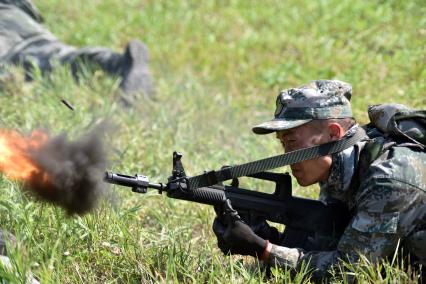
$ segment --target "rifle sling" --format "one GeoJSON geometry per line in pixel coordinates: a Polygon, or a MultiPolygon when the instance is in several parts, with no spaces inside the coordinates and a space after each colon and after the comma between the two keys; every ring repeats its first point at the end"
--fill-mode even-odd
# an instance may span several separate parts
{"type": "Polygon", "coordinates": [[[195,176],[188,178],[188,189],[193,189],[211,186],[227,180],[253,174],[264,171],[281,167],[331,154],[339,152],[353,146],[367,136],[362,127],[358,127],[356,133],[350,137],[346,137],[339,140],[307,148],[297,150],[283,154],[255,161],[222,169],[217,171],[211,171],[195,176]]]}

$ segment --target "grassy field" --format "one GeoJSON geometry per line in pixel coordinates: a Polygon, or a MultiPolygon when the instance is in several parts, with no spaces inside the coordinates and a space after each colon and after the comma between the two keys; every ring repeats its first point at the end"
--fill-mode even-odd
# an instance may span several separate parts
{"type": "MultiPolygon", "coordinates": [[[[294,0],[284,1],[165,1],[115,0],[69,1],[48,0],[36,2],[45,18],[45,25],[63,41],[75,46],[102,45],[121,52],[130,39],[136,38],[146,43],[150,50],[150,65],[156,88],[155,100],[139,99],[131,109],[125,109],[117,102],[121,95],[117,80],[98,71],[75,84],[67,68],[58,68],[48,81],[37,76],[32,83],[25,83],[21,69],[14,69],[15,76],[2,81],[0,93],[0,127],[15,129],[25,133],[40,127],[49,129],[52,134],[67,133],[72,139],[84,133],[100,120],[107,118],[113,121],[115,126],[106,139],[110,170],[133,174],[141,171],[155,181],[165,181],[170,173],[172,150],[179,150],[184,154],[183,161],[189,175],[226,165],[246,162],[280,153],[280,144],[271,136],[256,136],[251,133],[251,126],[272,117],[276,95],[280,89],[297,86],[314,79],[336,78],[353,84],[354,93],[352,100],[355,116],[361,122],[367,122],[366,110],[368,105],[389,102],[401,103],[416,108],[426,108],[426,73],[425,69],[426,7],[423,1],[298,1],[294,0]],[[76,107],[75,112],[66,108],[59,99],[66,99],[76,107]]],[[[17,246],[11,253],[14,272],[0,271],[1,275],[12,283],[22,282],[29,269],[43,283],[144,283],[151,282],[184,283],[271,283],[310,282],[302,272],[292,280],[287,271],[274,269],[272,278],[266,278],[256,262],[244,258],[223,256],[216,246],[216,240],[211,229],[214,213],[213,208],[169,199],[154,192],[139,196],[118,187],[112,188],[108,201],[103,202],[98,210],[82,217],[68,217],[61,209],[41,203],[21,191],[19,183],[0,176],[0,227],[12,232],[17,237],[17,246]]],[[[395,264],[382,264],[387,273],[385,278],[367,263],[351,270],[362,283],[415,283],[415,278],[395,264]]],[[[299,188],[295,185],[295,194],[314,198],[317,194],[317,187],[299,188]]],[[[247,186],[258,186],[247,180],[247,186]]],[[[345,282],[337,276],[335,282],[345,282]]]]}

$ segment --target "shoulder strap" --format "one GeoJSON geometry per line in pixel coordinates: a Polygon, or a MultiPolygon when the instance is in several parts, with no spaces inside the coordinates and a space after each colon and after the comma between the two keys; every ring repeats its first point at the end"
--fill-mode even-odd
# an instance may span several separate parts
{"type": "Polygon", "coordinates": [[[211,171],[195,176],[187,178],[189,189],[194,189],[202,187],[211,186],[227,180],[249,175],[268,170],[304,161],[339,152],[353,146],[360,141],[366,138],[366,133],[362,127],[359,127],[353,136],[334,141],[328,143],[298,150],[283,154],[243,164],[225,168],[217,171],[211,171]]]}

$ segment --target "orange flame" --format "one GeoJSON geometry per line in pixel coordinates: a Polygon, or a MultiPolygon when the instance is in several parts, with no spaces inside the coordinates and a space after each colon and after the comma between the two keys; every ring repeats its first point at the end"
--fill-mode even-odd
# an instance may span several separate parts
{"type": "Polygon", "coordinates": [[[30,152],[38,149],[43,146],[48,139],[48,135],[41,131],[34,131],[30,136],[26,137],[12,130],[0,129],[0,172],[2,172],[8,177],[12,179],[24,180],[30,182],[35,177],[43,180],[46,184],[48,181],[48,175],[34,163],[30,156],[30,152]]]}

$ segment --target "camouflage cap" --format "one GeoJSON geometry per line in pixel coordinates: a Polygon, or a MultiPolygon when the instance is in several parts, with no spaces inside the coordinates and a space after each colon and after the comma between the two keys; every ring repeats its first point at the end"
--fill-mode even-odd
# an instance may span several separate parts
{"type": "Polygon", "coordinates": [[[291,129],[316,119],[348,118],[352,116],[352,112],[350,102],[352,92],[352,88],[350,84],[336,80],[316,80],[302,86],[281,91],[276,100],[276,107],[274,119],[260,124],[252,128],[253,132],[257,134],[266,134],[281,130],[291,129]]]}

